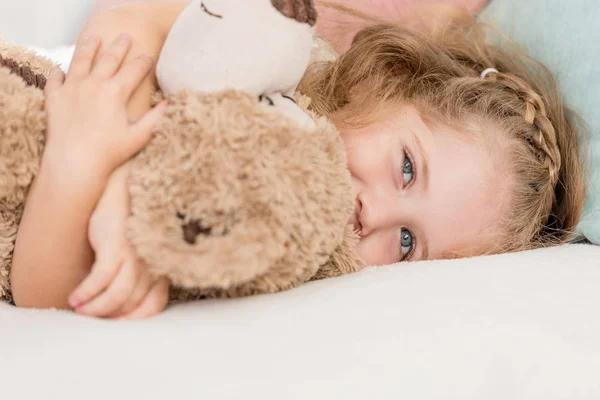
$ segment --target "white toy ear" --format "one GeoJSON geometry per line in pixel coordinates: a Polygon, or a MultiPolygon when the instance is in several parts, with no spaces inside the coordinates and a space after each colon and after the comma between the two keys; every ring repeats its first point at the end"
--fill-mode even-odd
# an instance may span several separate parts
{"type": "Polygon", "coordinates": [[[313,27],[316,23],[317,19],[317,12],[313,0],[271,0],[272,5],[281,13],[285,16],[301,23],[306,23],[313,27]]]}

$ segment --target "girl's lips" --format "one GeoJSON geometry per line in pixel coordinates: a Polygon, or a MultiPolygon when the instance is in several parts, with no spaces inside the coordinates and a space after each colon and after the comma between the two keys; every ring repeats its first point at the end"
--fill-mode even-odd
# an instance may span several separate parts
{"type": "Polygon", "coordinates": [[[360,215],[362,208],[362,204],[360,200],[356,199],[355,204],[355,209],[353,215],[349,218],[349,223],[353,225],[356,231],[357,230],[362,236],[362,224],[360,220],[360,215]]]}

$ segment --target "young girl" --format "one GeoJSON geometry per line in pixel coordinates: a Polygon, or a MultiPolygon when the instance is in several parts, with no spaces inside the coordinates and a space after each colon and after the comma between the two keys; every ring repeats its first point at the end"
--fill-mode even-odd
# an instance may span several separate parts
{"type": "MultiPolygon", "coordinates": [[[[373,265],[524,250],[568,241],[580,215],[585,191],[573,114],[561,103],[559,91],[550,73],[523,54],[489,44],[473,21],[436,25],[422,34],[395,24],[378,24],[360,31],[347,52],[335,61],[312,65],[299,89],[313,99],[312,108],[334,121],[345,141],[356,200],[356,215],[350,222],[362,233],[358,251],[367,264],[373,265]]],[[[155,282],[124,238],[124,220],[127,215],[126,162],[149,141],[152,127],[165,106],[161,104],[150,111],[150,93],[156,87],[149,59],[156,59],[170,27],[186,4],[157,2],[133,5],[96,14],[86,26],[66,79],[58,73],[49,81],[47,91],[49,126],[48,141],[41,171],[29,195],[15,249],[12,280],[14,298],[18,306],[72,308],[87,316],[140,318],[156,314],[167,306],[168,284],[163,278],[155,282]],[[130,31],[136,39],[132,48],[130,36],[123,35],[111,42],[116,31],[130,31]]]]}

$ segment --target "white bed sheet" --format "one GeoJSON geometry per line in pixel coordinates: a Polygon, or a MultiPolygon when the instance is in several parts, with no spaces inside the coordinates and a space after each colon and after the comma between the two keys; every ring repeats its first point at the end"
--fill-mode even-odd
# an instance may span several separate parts
{"type": "Polygon", "coordinates": [[[600,399],[600,247],[572,245],[559,248],[465,260],[425,262],[378,268],[337,279],[312,283],[291,291],[268,296],[222,301],[207,301],[175,306],[153,320],[127,323],[93,320],[58,311],[28,311],[0,305],[0,375],[3,398],[18,399],[85,399],[134,398],[155,399],[192,397],[212,399],[476,399],[480,400],[533,399],[600,399]]]}

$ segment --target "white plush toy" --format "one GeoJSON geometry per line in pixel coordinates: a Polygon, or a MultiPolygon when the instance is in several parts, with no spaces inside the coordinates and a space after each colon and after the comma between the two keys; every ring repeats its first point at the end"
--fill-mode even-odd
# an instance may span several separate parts
{"type": "Polygon", "coordinates": [[[312,0],[194,0],[182,13],[172,28],[167,38],[158,61],[156,74],[159,86],[166,95],[183,90],[203,92],[214,92],[230,89],[241,90],[255,95],[268,104],[276,107],[302,125],[314,126],[313,122],[293,100],[294,92],[308,65],[313,43],[313,27],[316,21],[316,13],[312,0]]]}

